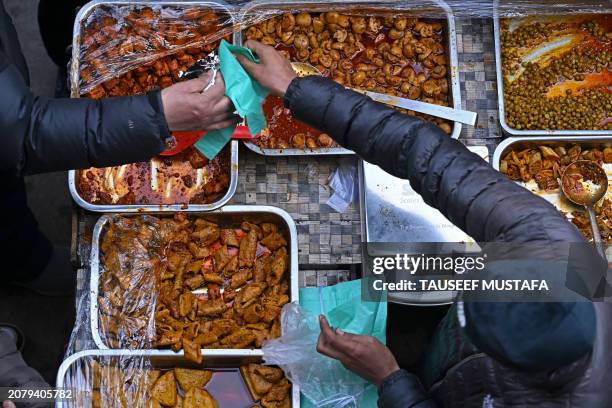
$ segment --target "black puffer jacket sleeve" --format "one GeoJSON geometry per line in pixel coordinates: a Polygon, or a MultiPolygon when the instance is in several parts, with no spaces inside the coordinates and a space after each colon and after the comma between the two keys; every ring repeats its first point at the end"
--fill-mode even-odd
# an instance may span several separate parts
{"type": "MultiPolygon", "coordinates": [[[[297,118],[327,133],[343,146],[354,151],[365,160],[379,166],[390,174],[409,180],[414,190],[419,193],[428,204],[436,208],[452,222],[479,242],[497,242],[538,244],[544,253],[555,243],[585,243],[584,239],[576,228],[564,218],[554,206],[503,176],[457,141],[450,138],[433,124],[405,115],[328,80],[318,77],[295,78],[285,96],[285,104],[297,118]]],[[[545,369],[553,370],[583,356],[591,350],[595,328],[595,312],[592,304],[587,302],[567,303],[521,303],[517,302],[495,303],[471,302],[464,307],[468,322],[466,331],[475,345],[504,363],[525,370],[545,369]],[[537,322],[531,321],[533,330],[526,334],[524,318],[536,318],[537,322]],[[550,351],[551,341],[555,342],[558,353],[552,357],[550,351]],[[559,322],[570,322],[559,331],[559,322]]],[[[402,391],[395,386],[388,386],[381,397],[382,401],[391,401],[384,394],[402,395],[402,391]]],[[[384,403],[385,408],[403,406],[384,403]]],[[[396,381],[404,387],[408,380],[396,381]]]]}
{"type": "Polygon", "coordinates": [[[386,377],[380,385],[378,391],[379,395],[378,406],[381,408],[399,407],[406,408],[434,408],[438,405],[425,393],[419,380],[415,375],[411,374],[404,370],[398,370],[386,377]]]}
{"type": "Polygon", "coordinates": [[[540,241],[585,242],[578,230],[566,221],[553,206],[505,177],[490,167],[486,162],[463,146],[459,141],[450,138],[434,125],[428,122],[402,114],[357,93],[319,77],[307,77],[294,80],[286,93],[285,103],[297,118],[327,133],[343,146],[354,151],[365,160],[379,166],[390,174],[409,180],[413,188],[430,205],[438,209],[452,222],[479,242],[521,242],[540,241]]]}
{"type": "Polygon", "coordinates": [[[164,142],[169,133],[163,112],[159,90],[143,96],[113,98],[96,101],[87,99],[54,99],[33,96],[17,69],[0,52],[0,157],[0,171],[17,168],[18,173],[24,174],[80,168],[93,166],[100,167],[147,160],[164,149],[164,142]]]}

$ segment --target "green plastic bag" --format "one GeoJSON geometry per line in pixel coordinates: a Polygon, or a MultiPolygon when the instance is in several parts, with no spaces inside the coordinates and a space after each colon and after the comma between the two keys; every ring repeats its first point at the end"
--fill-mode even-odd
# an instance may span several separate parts
{"type": "Polygon", "coordinates": [[[292,383],[299,385],[302,393],[302,407],[348,408],[359,407],[375,408],[378,397],[376,387],[345,368],[337,361],[319,354],[316,350],[316,344],[320,332],[318,315],[324,314],[332,327],[356,334],[372,335],[385,344],[387,312],[386,294],[382,292],[380,302],[363,302],[361,296],[361,279],[326,287],[300,289],[300,306],[293,303],[284,305],[281,316],[282,335],[279,339],[270,340],[263,345],[264,359],[266,363],[280,366],[292,383]]]}
{"type": "MultiPolygon", "coordinates": [[[[243,55],[253,62],[259,62],[250,49],[232,45],[222,40],[218,49],[219,61],[219,69],[223,76],[226,88],[226,94],[232,101],[238,113],[242,118],[246,118],[250,133],[254,136],[267,126],[262,107],[263,102],[269,93],[244,70],[234,55],[235,53],[243,55]]],[[[195,147],[208,159],[213,159],[230,140],[236,126],[233,126],[219,130],[207,132],[199,141],[195,143],[195,147]]]]}

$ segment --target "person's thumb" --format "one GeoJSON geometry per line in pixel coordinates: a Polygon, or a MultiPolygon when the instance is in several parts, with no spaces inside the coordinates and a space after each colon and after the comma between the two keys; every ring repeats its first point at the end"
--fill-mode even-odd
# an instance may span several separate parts
{"type": "Polygon", "coordinates": [[[2,403],[2,408],[16,408],[16,405],[12,402],[7,400],[2,403]]]}

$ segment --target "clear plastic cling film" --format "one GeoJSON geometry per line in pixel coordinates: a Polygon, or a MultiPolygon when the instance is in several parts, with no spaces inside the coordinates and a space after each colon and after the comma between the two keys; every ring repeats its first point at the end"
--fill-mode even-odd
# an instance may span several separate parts
{"type": "MultiPolygon", "coordinates": [[[[87,95],[95,98],[143,93],[155,87],[166,87],[177,81],[180,74],[201,58],[217,48],[221,38],[231,42],[236,38],[244,40],[248,29],[271,19],[275,22],[265,26],[271,32],[264,32],[260,40],[266,43],[266,37],[280,37],[286,40],[287,48],[300,47],[292,42],[301,33],[318,32],[316,20],[321,18],[320,12],[334,12],[342,16],[393,17],[400,13],[418,18],[446,20],[450,15],[464,18],[477,17],[542,15],[548,14],[589,13],[612,12],[612,6],[603,2],[584,0],[557,2],[546,0],[535,2],[528,0],[517,0],[496,2],[483,0],[443,2],[439,0],[415,1],[334,1],[322,3],[301,3],[294,1],[276,1],[234,2],[230,5],[220,2],[208,2],[194,3],[166,0],[147,3],[94,2],[84,8],[78,16],[74,42],[71,82],[73,96],[87,95]],[[311,19],[282,18],[288,15],[297,16],[301,12],[311,13],[311,19]]],[[[353,31],[362,22],[341,17],[340,21],[329,23],[332,32],[353,31]]],[[[342,33],[332,39],[343,43],[342,33]]]]}
{"type": "Polygon", "coordinates": [[[58,385],[72,389],[72,398],[62,401],[63,407],[152,407],[151,387],[160,373],[153,369],[150,359],[144,354],[133,351],[153,348],[156,337],[155,325],[156,289],[162,265],[160,251],[156,250],[156,243],[160,243],[156,218],[147,216],[125,218],[117,216],[112,218],[105,226],[100,236],[99,280],[97,289],[83,290],[77,301],[77,312],[76,321],[67,350],[64,370],[58,374],[58,385]],[[118,350],[98,350],[100,341],[108,348],[118,350]]]}

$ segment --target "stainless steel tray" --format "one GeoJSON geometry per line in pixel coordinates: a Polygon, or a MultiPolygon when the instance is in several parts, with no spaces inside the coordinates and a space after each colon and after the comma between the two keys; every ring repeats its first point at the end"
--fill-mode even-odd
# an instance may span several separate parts
{"type": "MultiPolygon", "coordinates": [[[[260,12],[268,12],[272,18],[274,10],[285,11],[294,10],[321,11],[348,6],[353,7],[357,11],[358,7],[372,9],[400,11],[409,13],[411,9],[410,4],[388,0],[333,0],[326,2],[314,0],[255,0],[245,5],[237,18],[238,23],[244,22],[248,14],[260,12]]],[[[438,10],[446,15],[448,38],[449,74],[451,105],[456,109],[461,109],[461,97],[459,81],[457,42],[454,16],[450,7],[443,0],[423,0],[419,7],[430,6],[434,10],[438,10]]],[[[301,149],[263,149],[251,142],[244,142],[248,148],[260,154],[274,156],[300,156],[323,155],[339,155],[354,154],[353,151],[343,148],[301,149]]],[[[461,132],[461,123],[454,122],[453,127],[452,138],[458,139],[461,132]]],[[[234,44],[242,45],[242,32],[234,31],[234,44]]]]}
{"type": "MultiPolygon", "coordinates": [[[[420,196],[413,190],[408,181],[390,175],[375,165],[362,161],[359,167],[360,177],[361,223],[364,258],[368,256],[392,256],[398,253],[426,253],[430,251],[437,253],[455,250],[465,252],[474,240],[443,216],[438,210],[427,205],[420,196]],[[397,248],[392,248],[393,244],[397,244],[397,248]]],[[[452,303],[454,296],[453,292],[444,291],[440,292],[426,292],[388,293],[388,301],[395,303],[414,305],[439,305],[452,303]]],[[[487,146],[469,146],[468,149],[489,161],[487,146]]],[[[372,274],[364,263],[364,275],[372,274]]]]}
{"type": "Polygon", "coordinates": [[[239,161],[238,156],[239,146],[237,141],[232,141],[230,147],[230,182],[226,194],[220,199],[215,202],[207,204],[190,204],[186,207],[181,204],[151,204],[147,205],[141,204],[128,205],[106,204],[93,204],[85,200],[79,193],[76,186],[76,174],[77,170],[70,170],[68,173],[68,183],[70,193],[73,199],[78,205],[86,210],[96,212],[128,212],[137,213],[166,211],[164,212],[179,211],[209,211],[217,209],[225,205],[234,195],[236,191],[238,182],[238,165],[239,161]]]}
{"type": "Polygon", "coordinates": [[[496,4],[493,17],[494,27],[495,55],[496,61],[497,89],[498,95],[499,117],[501,126],[504,132],[513,136],[566,136],[570,137],[581,136],[608,136],[612,135],[612,131],[602,130],[518,130],[510,127],[506,121],[505,117],[504,88],[501,52],[501,36],[500,17],[498,13],[498,9],[496,4]]]}
{"type": "MultiPolygon", "coordinates": [[[[298,237],[295,223],[289,214],[280,208],[269,206],[245,205],[230,205],[216,211],[200,213],[191,213],[190,215],[204,217],[208,220],[224,225],[234,225],[246,220],[276,222],[281,226],[280,230],[284,235],[288,243],[289,261],[290,302],[299,302],[298,263],[298,237]]],[[[109,349],[102,339],[99,330],[98,307],[99,280],[101,272],[100,259],[100,245],[104,228],[111,218],[108,214],[99,219],[94,228],[92,241],[90,267],[90,323],[93,340],[97,347],[101,349],[109,349]]],[[[201,354],[208,354],[222,351],[224,353],[231,352],[239,354],[249,351],[254,356],[262,356],[261,349],[237,349],[229,350],[203,349],[201,354]]],[[[156,350],[148,351],[153,354],[166,353],[177,356],[184,356],[184,351],[176,352],[169,350],[156,350]]],[[[170,216],[170,213],[150,213],[147,215],[170,216]]],[[[131,213],[121,215],[128,216],[138,216],[131,213]]]]}
{"type": "Polygon", "coordinates": [[[75,20],[73,28],[73,32],[72,53],[70,65],[70,77],[71,97],[76,98],[80,97],[79,81],[80,63],[80,54],[81,34],[82,24],[95,9],[102,6],[118,6],[122,5],[137,6],[167,6],[182,7],[197,6],[210,8],[223,11],[230,17],[230,22],[234,23],[236,16],[234,9],[225,2],[218,0],[207,0],[203,1],[195,0],[92,0],[80,8],[75,20]]]}
{"type": "MultiPolygon", "coordinates": [[[[606,147],[612,147],[612,137],[584,136],[573,136],[569,137],[561,136],[539,137],[518,137],[508,138],[498,145],[494,153],[492,165],[499,172],[500,162],[509,150],[514,149],[521,150],[529,148],[534,148],[538,145],[555,146],[559,145],[578,144],[584,147],[592,148],[597,147],[601,148],[606,147]]],[[[558,190],[552,191],[540,191],[533,181],[526,183],[517,181],[518,184],[547,200],[560,210],[565,212],[571,218],[571,212],[581,208],[579,208],[562,197],[562,193],[558,190]]],[[[608,176],[608,182],[612,182],[612,165],[605,165],[604,167],[608,176]]],[[[609,188],[605,197],[612,200],[612,192],[609,188]]],[[[612,254],[608,249],[607,254],[609,259],[612,254]]],[[[612,249],[612,246],[607,247],[612,249]]]]}
{"type": "MultiPolygon", "coordinates": [[[[76,353],[65,359],[59,367],[56,379],[56,388],[64,387],[74,389],[73,395],[80,391],[87,391],[90,385],[83,376],[78,374],[78,365],[82,360],[85,365],[90,360],[98,357],[107,358],[139,358],[148,359],[154,368],[192,367],[216,369],[223,368],[237,368],[243,364],[254,363],[260,363],[262,359],[261,355],[256,355],[248,351],[228,350],[212,350],[204,355],[203,363],[197,366],[174,353],[126,350],[85,350],[76,353]]],[[[298,385],[292,385],[292,408],[300,408],[300,391],[298,385]]],[[[55,403],[55,408],[82,408],[69,401],[63,402],[59,401],[55,403]]]]}
{"type": "MultiPolygon", "coordinates": [[[[155,211],[209,211],[222,207],[232,198],[236,191],[238,180],[238,141],[232,141],[230,159],[230,183],[227,192],[222,198],[215,202],[207,204],[193,204],[185,208],[180,204],[123,205],[105,204],[92,204],[83,199],[76,188],[76,170],[70,170],[68,174],[68,183],[71,196],[80,207],[93,212],[132,212],[155,211]]],[[[198,6],[211,8],[225,12],[233,23],[235,19],[235,14],[232,8],[222,1],[174,0],[149,1],[139,0],[93,0],[82,7],[76,17],[73,32],[72,55],[70,66],[71,97],[80,98],[79,80],[80,62],[80,47],[82,22],[97,8],[102,6],[123,5],[144,6],[153,4],[157,6],[198,6]]]]}

